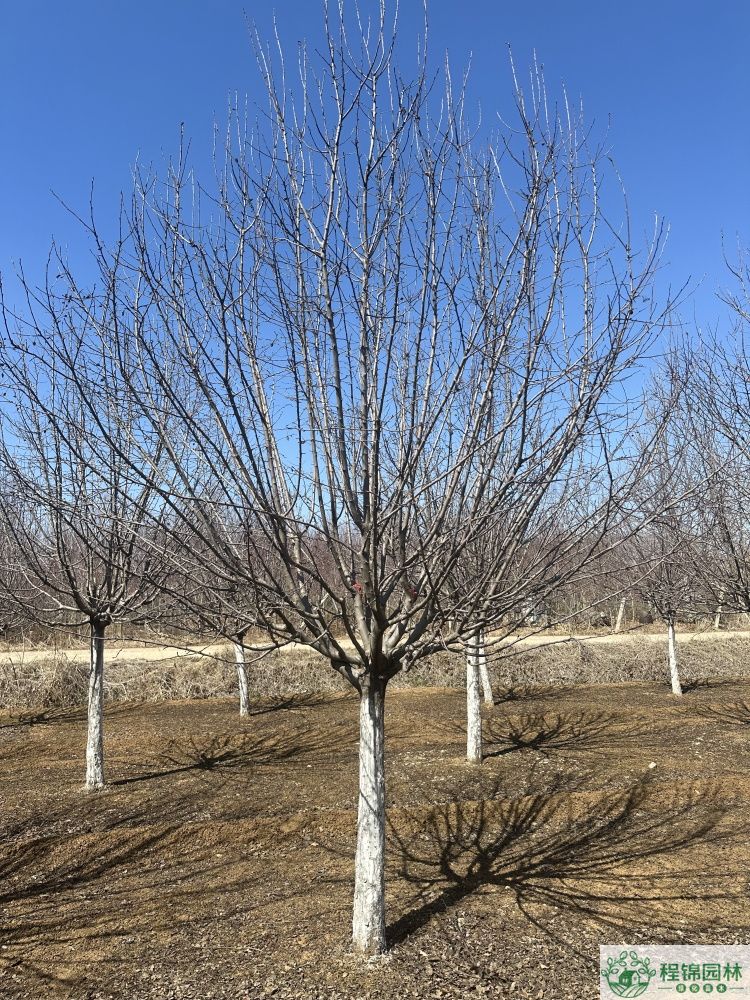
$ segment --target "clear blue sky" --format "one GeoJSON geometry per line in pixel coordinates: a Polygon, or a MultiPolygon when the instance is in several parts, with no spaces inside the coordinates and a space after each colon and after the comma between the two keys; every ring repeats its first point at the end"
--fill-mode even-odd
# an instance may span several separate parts
{"type": "MultiPolygon", "coordinates": [[[[672,226],[663,281],[679,286],[688,278],[703,282],[685,311],[708,324],[723,314],[713,294],[726,280],[722,259],[722,233],[731,251],[738,240],[750,245],[750,57],[750,5],[736,0],[699,4],[672,0],[504,2],[500,0],[431,0],[431,47],[433,58],[448,50],[454,68],[472,62],[470,101],[481,105],[484,119],[509,103],[508,43],[519,66],[527,67],[535,49],[552,92],[564,83],[571,95],[582,98],[588,115],[608,137],[627,188],[635,229],[646,232],[656,211],[672,226]]],[[[98,215],[105,225],[116,215],[118,192],[128,190],[135,157],[158,166],[176,147],[180,122],[185,123],[198,169],[208,166],[214,120],[222,121],[230,92],[259,96],[246,24],[254,20],[265,37],[270,33],[273,5],[239,0],[67,0],[5,0],[0,9],[0,271],[21,258],[32,274],[39,270],[53,236],[67,247],[72,261],[87,252],[80,230],[51,194],[85,212],[91,181],[95,180],[98,215]]],[[[320,6],[317,0],[280,0],[276,7],[282,41],[294,53],[298,39],[320,40],[320,6]]],[[[420,3],[401,0],[400,37],[409,47],[421,24],[420,3]]],[[[376,8],[375,0],[360,0],[364,10],[376,8]]]]}

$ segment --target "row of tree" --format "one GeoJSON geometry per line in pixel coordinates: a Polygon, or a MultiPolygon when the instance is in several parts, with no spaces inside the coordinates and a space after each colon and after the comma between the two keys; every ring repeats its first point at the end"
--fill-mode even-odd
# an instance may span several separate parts
{"type": "MultiPolygon", "coordinates": [[[[183,148],[164,178],[140,173],[113,240],[86,219],[96,267],[94,280],[79,280],[65,255],[54,249],[41,287],[20,275],[20,302],[3,302],[1,479],[2,587],[6,612],[62,628],[88,623],[92,641],[86,787],[100,788],[104,780],[102,709],[105,636],[112,623],[157,624],[228,638],[237,652],[242,712],[247,712],[246,657],[295,642],[314,648],[352,685],[360,700],[360,771],[353,930],[355,948],[373,954],[385,948],[384,864],[385,838],[384,710],[387,682],[442,649],[467,651],[469,755],[480,760],[479,685],[487,651],[571,586],[595,588],[596,603],[641,586],[672,629],[681,610],[706,605],[749,611],[745,523],[747,362],[741,341],[663,351],[675,308],[653,291],[664,242],[660,225],[643,248],[635,245],[624,210],[615,221],[604,214],[606,160],[579,111],[551,106],[539,71],[515,91],[516,123],[491,134],[468,120],[462,87],[421,62],[407,79],[394,64],[395,35],[383,10],[377,28],[350,31],[342,11],[327,23],[326,45],[314,61],[303,50],[294,84],[280,54],[256,48],[265,98],[255,122],[233,113],[212,189],[197,184],[183,148]],[[656,393],[643,389],[658,350],[667,358],[656,393]]],[[[745,297],[730,301],[739,320],[746,321],[745,297]]]]}

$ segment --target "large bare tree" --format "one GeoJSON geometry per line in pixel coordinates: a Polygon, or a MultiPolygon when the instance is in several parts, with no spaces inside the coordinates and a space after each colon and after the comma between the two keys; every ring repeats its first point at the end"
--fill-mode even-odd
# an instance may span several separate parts
{"type": "MultiPolygon", "coordinates": [[[[550,106],[539,71],[532,74],[528,95],[516,85],[516,124],[481,140],[465,119],[463,94],[445,70],[438,84],[422,59],[407,79],[394,63],[394,31],[382,7],[374,25],[348,24],[341,8],[327,14],[323,52],[311,59],[303,47],[295,76],[278,50],[256,46],[266,101],[253,122],[233,116],[215,190],[200,190],[182,153],[163,183],[141,176],[119,242],[107,247],[93,232],[101,274],[98,292],[82,291],[72,279],[66,293],[99,331],[103,381],[138,410],[150,444],[156,439],[171,469],[159,492],[191,555],[237,587],[270,648],[296,641],[319,651],[352,686],[360,699],[359,792],[353,927],[354,948],[371,955],[385,949],[385,693],[390,678],[446,646],[459,648],[516,613],[555,575],[556,548],[545,548],[525,586],[511,570],[557,510],[586,526],[591,546],[616,506],[615,473],[627,459],[628,377],[646,353],[661,319],[650,293],[662,235],[637,254],[626,224],[605,221],[599,184],[604,152],[589,146],[589,130],[576,109],[550,106]],[[471,546],[487,552],[481,561],[464,560],[471,546]],[[249,525],[238,546],[235,525],[249,525]]],[[[159,474],[149,455],[115,450],[146,483],[159,474]]],[[[47,320],[34,332],[57,351],[47,320]]]]}

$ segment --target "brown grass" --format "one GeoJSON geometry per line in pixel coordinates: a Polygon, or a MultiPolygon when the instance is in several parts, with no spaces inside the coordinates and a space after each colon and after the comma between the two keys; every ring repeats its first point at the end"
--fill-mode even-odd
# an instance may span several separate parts
{"type": "MultiPolygon", "coordinates": [[[[492,657],[489,671],[498,690],[541,684],[566,685],[666,680],[665,646],[651,637],[627,636],[589,642],[574,640],[521,648],[492,657]]],[[[228,649],[225,656],[216,655],[214,646],[211,654],[173,655],[158,660],[153,650],[132,648],[109,651],[105,679],[106,696],[109,701],[156,701],[226,697],[237,694],[236,670],[228,649]]],[[[0,665],[0,708],[19,709],[36,707],[57,708],[74,706],[86,700],[87,665],[80,653],[60,651],[43,656],[24,657],[6,653],[0,665]]],[[[302,647],[271,653],[249,666],[252,697],[265,698],[346,690],[347,685],[319,655],[302,647]]],[[[721,677],[747,677],[750,673],[750,636],[684,638],[680,646],[681,672],[686,683],[721,677]]],[[[393,688],[433,686],[460,688],[466,683],[463,657],[459,654],[439,653],[393,681],[393,688]]]]}

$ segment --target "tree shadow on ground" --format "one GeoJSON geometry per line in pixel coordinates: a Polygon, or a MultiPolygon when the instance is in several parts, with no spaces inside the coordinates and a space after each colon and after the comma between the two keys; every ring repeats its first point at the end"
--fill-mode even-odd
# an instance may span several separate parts
{"type": "Polygon", "coordinates": [[[545,699],[553,696],[557,696],[566,689],[562,686],[542,685],[511,685],[495,689],[493,701],[495,705],[505,704],[515,702],[528,702],[545,699]]]}
{"type": "Polygon", "coordinates": [[[683,693],[690,693],[706,689],[707,690],[729,687],[733,687],[737,685],[737,681],[732,679],[710,678],[695,678],[682,681],[682,687],[683,693]]]}
{"type": "Polygon", "coordinates": [[[320,693],[299,693],[264,701],[250,709],[250,716],[260,716],[281,711],[308,709],[319,707],[329,701],[330,697],[320,693]]]}
{"type": "Polygon", "coordinates": [[[503,756],[517,751],[534,750],[546,755],[552,751],[571,750],[608,752],[614,747],[635,744],[645,747],[648,737],[654,735],[648,729],[635,721],[622,722],[621,717],[605,712],[593,713],[579,712],[566,714],[558,713],[544,713],[526,714],[519,717],[487,720],[485,729],[486,757],[503,756]]]}
{"type": "Polygon", "coordinates": [[[390,833],[400,860],[400,877],[413,889],[412,907],[389,927],[390,943],[402,942],[435,916],[451,909],[474,893],[495,889],[512,890],[518,907],[530,921],[554,938],[548,915],[564,913],[566,922],[589,919],[618,932],[636,926],[674,926],[676,936],[685,931],[684,908],[694,906],[704,915],[713,907],[726,928],[729,924],[728,905],[733,899],[745,904],[744,931],[750,924],[747,908],[745,880],[717,869],[712,874],[703,856],[700,879],[695,877],[695,853],[741,838],[741,831],[727,822],[732,807],[709,788],[688,787],[672,795],[646,778],[624,790],[576,799],[554,791],[503,802],[481,801],[436,805],[420,823],[390,833]]]}
{"type": "Polygon", "coordinates": [[[0,729],[19,728],[81,721],[86,718],[86,709],[82,705],[69,708],[60,708],[38,709],[21,712],[13,719],[0,725],[0,729]]]}
{"type": "Polygon", "coordinates": [[[709,720],[735,726],[750,727],[750,702],[742,701],[741,702],[703,705],[698,707],[697,711],[700,716],[709,720]]]}
{"type": "MultiPolygon", "coordinates": [[[[260,870],[251,878],[242,858],[248,847],[240,825],[232,839],[222,827],[159,823],[150,825],[146,812],[123,818],[119,826],[69,838],[57,836],[24,837],[24,830],[15,830],[13,838],[0,837],[0,973],[15,968],[27,983],[69,983],[82,977],[101,974],[105,963],[126,970],[133,957],[128,943],[134,934],[147,943],[163,930],[187,936],[215,923],[217,907],[225,919],[242,916],[256,907],[260,870]]],[[[30,986],[27,995],[36,997],[30,986]]]]}
{"type": "Polygon", "coordinates": [[[142,773],[112,781],[110,785],[119,786],[157,780],[183,773],[196,772],[205,774],[211,772],[226,773],[262,765],[275,765],[301,757],[311,756],[335,747],[341,736],[340,730],[323,727],[295,727],[278,734],[259,734],[238,732],[170,741],[165,751],[141,766],[142,773]],[[154,760],[159,766],[153,766],[154,760]]]}
{"type": "Polygon", "coordinates": [[[59,838],[47,836],[22,836],[33,831],[30,824],[26,823],[8,832],[12,835],[0,839],[0,877],[2,884],[0,891],[0,910],[12,902],[43,897],[87,884],[133,859],[136,855],[156,845],[165,836],[165,829],[154,828],[145,831],[141,828],[123,829],[117,833],[116,844],[111,836],[102,835],[102,842],[107,844],[108,850],[99,852],[93,850],[64,854],[59,838]]]}
{"type": "MultiPolygon", "coordinates": [[[[52,708],[39,708],[21,712],[8,722],[0,723],[0,729],[5,729],[54,725],[83,722],[87,719],[87,709],[85,705],[77,705],[68,707],[52,708]]],[[[137,701],[130,702],[108,702],[105,707],[105,721],[114,717],[118,717],[139,711],[142,707],[142,703],[137,701]]]]}

